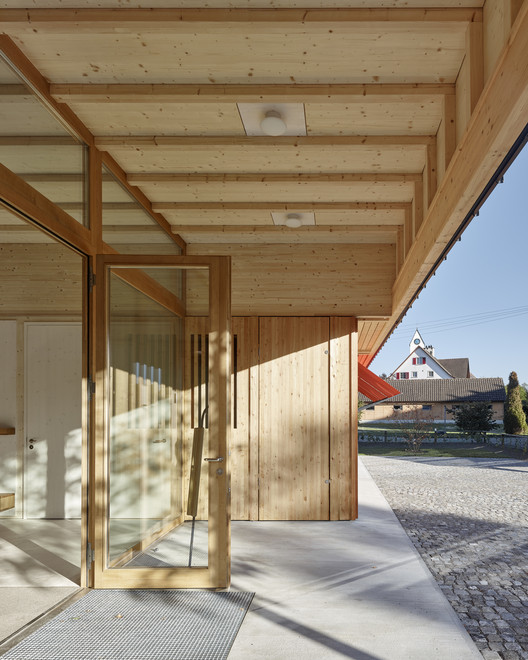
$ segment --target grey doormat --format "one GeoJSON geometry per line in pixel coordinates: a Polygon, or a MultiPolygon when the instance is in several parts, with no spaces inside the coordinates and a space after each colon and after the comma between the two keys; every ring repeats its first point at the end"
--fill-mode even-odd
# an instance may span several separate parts
{"type": "Polygon", "coordinates": [[[3,655],[1,660],[222,660],[226,659],[254,594],[246,592],[216,592],[192,590],[93,590],[3,655]]]}

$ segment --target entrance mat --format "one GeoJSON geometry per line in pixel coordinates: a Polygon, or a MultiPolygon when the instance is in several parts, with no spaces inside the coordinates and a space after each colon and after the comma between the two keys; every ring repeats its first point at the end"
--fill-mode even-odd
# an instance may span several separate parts
{"type": "Polygon", "coordinates": [[[216,592],[196,590],[93,590],[3,655],[1,660],[222,660],[226,659],[254,594],[246,592],[216,592]]]}

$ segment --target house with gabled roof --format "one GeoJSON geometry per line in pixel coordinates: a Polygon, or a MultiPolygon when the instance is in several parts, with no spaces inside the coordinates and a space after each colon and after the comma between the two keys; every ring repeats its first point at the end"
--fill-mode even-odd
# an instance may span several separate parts
{"type": "Polygon", "coordinates": [[[410,410],[420,410],[422,415],[433,421],[452,421],[454,410],[465,403],[474,402],[486,402],[493,411],[496,420],[502,420],[504,412],[505,390],[502,378],[476,378],[470,373],[469,358],[458,358],[440,359],[436,357],[434,347],[426,344],[417,328],[409,344],[409,354],[391,374],[388,379],[401,393],[369,407],[367,397],[359,397],[366,407],[362,415],[362,421],[385,420],[394,419],[410,410]]]}
{"type": "Polygon", "coordinates": [[[470,370],[468,358],[462,358],[438,359],[435,355],[434,347],[426,344],[417,328],[409,344],[409,354],[397,368],[391,373],[389,378],[397,380],[436,379],[468,378],[472,377],[470,370]]]}
{"type": "MultiPolygon", "coordinates": [[[[362,414],[362,422],[396,420],[399,415],[404,415],[411,410],[417,411],[425,418],[433,422],[453,422],[453,412],[463,404],[475,402],[485,402],[494,413],[494,420],[502,421],[504,413],[505,389],[503,379],[499,377],[493,378],[440,378],[405,380],[400,380],[396,386],[401,393],[389,399],[367,407],[362,414]]],[[[360,400],[367,406],[368,400],[360,394],[360,400]]]]}

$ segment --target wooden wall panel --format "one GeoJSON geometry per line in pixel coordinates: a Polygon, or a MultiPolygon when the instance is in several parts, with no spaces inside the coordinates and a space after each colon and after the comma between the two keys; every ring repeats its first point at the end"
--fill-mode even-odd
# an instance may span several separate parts
{"type": "MultiPolygon", "coordinates": [[[[184,359],[185,363],[184,376],[184,399],[183,450],[182,454],[184,491],[184,510],[186,510],[194,431],[200,424],[200,419],[203,411],[207,404],[208,396],[206,348],[206,339],[208,332],[208,317],[185,318],[185,334],[184,359]]],[[[199,485],[199,499],[197,519],[208,519],[208,491],[207,466],[202,463],[201,477],[199,485]]],[[[203,457],[208,456],[208,431],[206,430],[204,435],[203,446],[203,457]]],[[[205,421],[207,427],[207,419],[205,421]]]]}
{"type": "Polygon", "coordinates": [[[327,520],[329,516],[329,395],[328,376],[329,318],[278,318],[260,318],[260,428],[259,447],[260,469],[259,520],[327,520]]]}
{"type": "Polygon", "coordinates": [[[0,248],[0,314],[13,316],[64,315],[81,318],[82,306],[82,261],[79,255],[59,244],[2,244],[0,248]]]}
{"type": "Polygon", "coordinates": [[[233,348],[232,371],[232,426],[230,456],[232,516],[232,520],[243,520],[258,519],[258,319],[254,317],[237,317],[232,319],[232,344],[233,348]]]}
{"type": "MultiPolygon", "coordinates": [[[[318,519],[350,520],[357,516],[357,464],[354,446],[357,422],[357,378],[355,365],[358,357],[357,320],[349,317],[287,318],[232,317],[233,351],[231,389],[232,393],[230,462],[231,484],[231,515],[233,520],[318,519]]],[[[203,317],[187,318],[186,338],[185,419],[185,445],[184,468],[188,476],[193,428],[198,418],[198,378],[197,336],[207,334],[207,319],[203,317]]],[[[206,518],[207,484],[202,479],[198,517],[206,518]]],[[[202,402],[206,396],[202,381],[202,402]]]]}
{"type": "MultiPolygon", "coordinates": [[[[391,287],[395,279],[396,245],[301,245],[267,244],[260,245],[224,244],[198,244],[188,245],[188,254],[232,255],[232,311],[234,316],[290,316],[333,315],[337,309],[342,316],[378,316],[392,313],[391,287]]],[[[190,315],[203,314],[202,295],[198,301],[188,289],[187,296],[187,308],[190,315]]]]}
{"type": "Polygon", "coordinates": [[[352,373],[352,365],[357,363],[357,319],[335,317],[330,319],[330,366],[329,370],[330,404],[330,520],[349,520],[353,518],[355,485],[357,480],[353,471],[353,458],[351,448],[353,417],[352,402],[353,398],[352,373]]]}

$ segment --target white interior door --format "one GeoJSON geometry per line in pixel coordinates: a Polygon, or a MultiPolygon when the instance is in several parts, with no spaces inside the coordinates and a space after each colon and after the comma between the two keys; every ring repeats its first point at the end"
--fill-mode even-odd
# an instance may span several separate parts
{"type": "Polygon", "coordinates": [[[24,490],[25,491],[25,518],[81,518],[82,411],[82,329],[80,323],[27,323],[26,327],[25,356],[25,425],[26,433],[24,490]]]}

